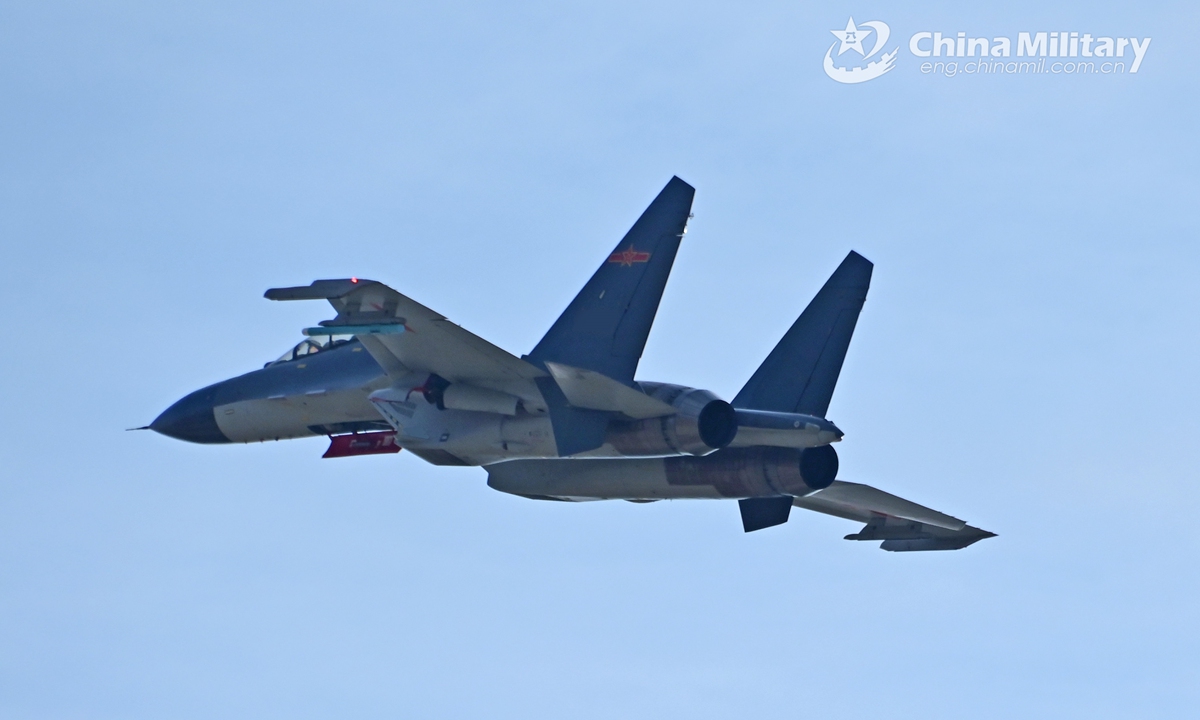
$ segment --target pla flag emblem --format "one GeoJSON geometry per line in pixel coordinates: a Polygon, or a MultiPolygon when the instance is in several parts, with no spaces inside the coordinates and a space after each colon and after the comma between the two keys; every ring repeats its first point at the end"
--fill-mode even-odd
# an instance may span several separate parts
{"type": "Polygon", "coordinates": [[[650,263],[650,253],[637,250],[631,244],[627,250],[619,250],[608,256],[608,262],[621,264],[629,268],[636,263],[650,263]]]}
{"type": "Polygon", "coordinates": [[[624,266],[631,266],[635,263],[644,263],[648,262],[651,256],[650,252],[637,251],[631,243],[630,248],[612,253],[608,259],[608,263],[617,263],[624,266]]]}

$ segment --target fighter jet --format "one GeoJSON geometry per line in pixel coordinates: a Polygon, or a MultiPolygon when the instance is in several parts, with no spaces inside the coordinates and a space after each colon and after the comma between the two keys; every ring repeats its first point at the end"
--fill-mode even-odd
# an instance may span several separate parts
{"type": "Polygon", "coordinates": [[[537,345],[518,358],[380,282],[359,278],[317,280],[307,286],[268,289],[264,297],[276,301],[327,300],[337,315],[304,330],[305,340],[265,367],[197,390],[172,405],[147,427],[166,436],[198,443],[245,443],[326,435],[332,440],[325,458],[405,451],[439,466],[482,466],[493,489],[531,499],[565,501],[620,499],[637,502],[690,498],[737,500],[745,533],[784,524],[794,506],[865,523],[849,540],[878,541],[888,551],[960,550],[994,534],[870,486],[837,479],[839,463],[835,446],[844,433],[825,416],[871,279],[873,263],[851,251],[735,397],[727,402],[708,390],[635,379],[635,372],[690,216],[695,188],[676,177],[669,181],[537,345]]]}

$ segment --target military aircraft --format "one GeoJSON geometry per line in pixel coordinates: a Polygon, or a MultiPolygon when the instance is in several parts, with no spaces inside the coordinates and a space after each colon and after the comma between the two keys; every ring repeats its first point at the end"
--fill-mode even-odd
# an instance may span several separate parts
{"type": "Polygon", "coordinates": [[[384,284],[360,278],[318,280],[307,286],[269,289],[264,297],[275,301],[328,300],[337,316],[302,331],[307,338],[266,367],[197,390],[172,405],[147,427],[166,436],[198,443],[243,443],[325,435],[332,439],[325,458],[406,451],[434,465],[483,466],[493,489],[533,499],[568,501],[619,499],[640,502],[686,498],[737,499],[746,533],[785,523],[793,506],[865,523],[845,539],[881,542],[889,552],[960,549],[994,534],[870,486],[836,479],[839,465],[834,445],[844,433],[825,417],[870,281],[874,264],[851,251],[731,403],[706,390],[634,379],[637,366],[691,213],[694,188],[676,177],[670,180],[537,345],[520,358],[475,335],[384,284]]]}

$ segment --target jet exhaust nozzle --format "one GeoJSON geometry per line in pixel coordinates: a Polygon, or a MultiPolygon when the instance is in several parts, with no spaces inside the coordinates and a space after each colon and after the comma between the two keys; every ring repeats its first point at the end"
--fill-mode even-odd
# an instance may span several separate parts
{"type": "Polygon", "coordinates": [[[640,383],[647,394],[676,408],[675,414],[635,421],[613,423],[607,434],[606,441],[614,446],[618,452],[627,456],[706,455],[729,445],[737,435],[738,425],[736,412],[732,406],[709,391],[675,385],[656,383],[640,383]]]}
{"type": "Polygon", "coordinates": [[[828,487],[834,482],[838,469],[837,453],[832,446],[801,449],[768,447],[750,448],[729,448],[702,458],[677,457],[664,459],[664,467],[669,485],[712,485],[721,496],[743,498],[787,495],[804,496],[828,487]]]}

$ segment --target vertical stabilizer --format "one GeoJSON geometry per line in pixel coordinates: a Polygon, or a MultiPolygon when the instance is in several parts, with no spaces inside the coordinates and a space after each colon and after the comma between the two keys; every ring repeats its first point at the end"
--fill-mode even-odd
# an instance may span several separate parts
{"type": "Polygon", "coordinates": [[[548,361],[595,371],[626,384],[631,384],[690,214],[695,189],[675,176],[657,196],[529,355],[528,359],[539,364],[548,361]]]}
{"type": "Polygon", "coordinates": [[[825,416],[860,312],[868,292],[873,264],[852,250],[731,403],[736,407],[825,416]]]}

